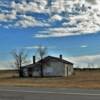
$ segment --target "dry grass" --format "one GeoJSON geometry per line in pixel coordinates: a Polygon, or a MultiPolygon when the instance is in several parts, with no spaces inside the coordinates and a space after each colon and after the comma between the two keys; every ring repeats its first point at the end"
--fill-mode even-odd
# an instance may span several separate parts
{"type": "Polygon", "coordinates": [[[42,78],[25,78],[11,77],[12,75],[14,76],[18,75],[14,72],[14,73],[9,72],[11,73],[8,72],[7,74],[7,71],[5,75],[5,73],[0,74],[0,85],[3,86],[21,86],[25,87],[23,86],[30,87],[57,87],[66,88],[64,87],[71,88],[95,88],[99,89],[98,88],[100,89],[100,72],[99,70],[95,71],[91,70],[93,71],[77,71],[74,73],[76,74],[66,78],[62,77],[58,77],[54,78],[56,77],[42,78]],[[4,77],[3,75],[4,74],[4,77]]]}

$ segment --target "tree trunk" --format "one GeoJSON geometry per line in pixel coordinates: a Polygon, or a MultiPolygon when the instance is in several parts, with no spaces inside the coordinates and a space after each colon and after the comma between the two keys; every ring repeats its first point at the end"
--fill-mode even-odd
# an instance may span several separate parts
{"type": "Polygon", "coordinates": [[[21,68],[22,64],[21,63],[21,57],[20,59],[19,70],[19,77],[23,77],[23,70],[21,68]]]}
{"type": "Polygon", "coordinates": [[[41,64],[40,68],[41,74],[40,72],[42,78],[43,76],[44,78],[43,66],[42,60],[41,59],[41,64]]]}
{"type": "Polygon", "coordinates": [[[23,72],[21,68],[22,66],[22,59],[20,55],[19,58],[20,56],[19,61],[19,77],[23,77],[23,72]]]}
{"type": "Polygon", "coordinates": [[[22,71],[21,67],[18,69],[19,77],[23,77],[23,69],[22,71]]]}

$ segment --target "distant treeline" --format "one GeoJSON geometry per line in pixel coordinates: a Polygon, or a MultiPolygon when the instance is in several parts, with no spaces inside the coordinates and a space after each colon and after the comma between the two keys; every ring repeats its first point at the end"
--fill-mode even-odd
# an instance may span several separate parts
{"type": "Polygon", "coordinates": [[[0,70],[0,73],[8,73],[13,72],[17,72],[17,70],[9,70],[5,69],[7,70],[0,70]]]}
{"type": "Polygon", "coordinates": [[[100,71],[100,68],[74,68],[74,70],[81,71],[100,71]]]}

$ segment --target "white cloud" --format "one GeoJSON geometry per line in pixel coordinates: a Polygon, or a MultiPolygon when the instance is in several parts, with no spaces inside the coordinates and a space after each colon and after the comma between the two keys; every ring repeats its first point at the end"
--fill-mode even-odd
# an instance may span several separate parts
{"type": "Polygon", "coordinates": [[[5,10],[1,8],[0,17],[0,22],[5,21],[3,22],[7,22],[6,23],[4,27],[13,27],[15,24],[15,26],[19,26],[24,28],[38,26],[49,26],[49,24],[50,22],[61,21],[63,22],[59,30],[59,27],[57,30],[57,27],[55,32],[55,28],[51,30],[51,29],[52,28],[48,29],[47,34],[39,34],[35,36],[40,37],[56,37],[74,35],[87,34],[94,33],[100,31],[100,4],[99,0],[55,0],[50,4],[52,5],[47,7],[48,1],[49,0],[32,0],[27,2],[26,0],[23,0],[19,2],[15,2],[15,0],[11,1],[10,1],[10,2],[7,6],[7,3],[3,4],[5,3],[0,2],[1,5],[2,3],[4,7],[6,7],[8,8],[5,10]],[[50,15],[48,19],[48,20],[42,19],[46,21],[40,22],[41,21],[34,19],[36,18],[31,15],[30,14],[30,19],[28,15],[26,14],[30,12],[33,13],[47,13],[50,15]],[[19,19],[21,13],[21,15],[25,15],[27,16],[26,20],[23,16],[23,19],[19,19]],[[12,21],[13,21],[14,25],[10,25],[13,23],[8,24],[9,20],[12,21]],[[62,26],[64,30],[64,31],[61,30],[62,26]],[[9,11],[8,9],[9,7],[10,9],[9,11]],[[64,12],[63,13],[63,14],[60,13],[64,12]],[[62,21],[63,20],[65,21],[62,21]],[[57,32],[59,33],[56,33],[57,32]]]}
{"type": "Polygon", "coordinates": [[[24,48],[28,49],[38,49],[40,47],[38,46],[28,46],[24,48]]]}
{"type": "MultiPolygon", "coordinates": [[[[73,27],[75,28],[70,27],[66,27],[65,29],[65,27],[55,28],[49,28],[42,32],[42,31],[38,34],[33,35],[33,37],[39,38],[43,38],[56,37],[61,37],[70,36],[77,35],[90,34],[95,34],[91,32],[93,32],[91,28],[91,30],[83,30],[83,28],[80,28],[81,26],[78,27],[73,27]]],[[[94,29],[96,33],[97,30],[94,29]]],[[[85,27],[84,26],[84,28],[85,28],[85,27]]]]}
{"type": "Polygon", "coordinates": [[[14,69],[13,64],[12,66],[12,61],[0,61],[0,70],[10,69],[14,69]]]}
{"type": "Polygon", "coordinates": [[[100,67],[100,55],[87,55],[83,56],[78,56],[74,57],[64,58],[66,59],[73,62],[75,65],[75,66],[79,65],[78,66],[83,68],[90,67],[100,67]]]}
{"type": "Polygon", "coordinates": [[[42,0],[44,1],[38,0],[36,0],[27,2],[24,0],[23,0],[19,2],[11,1],[8,3],[6,1],[6,3],[3,1],[0,2],[1,8],[0,11],[1,9],[0,16],[0,23],[4,22],[6,22],[1,25],[2,26],[5,28],[16,27],[27,28],[27,27],[42,26],[49,26],[49,24],[45,22],[46,21],[41,22],[35,19],[35,17],[31,15],[29,16],[28,17],[26,13],[29,12],[34,13],[34,12],[38,13],[47,12],[45,11],[45,7],[47,4],[47,0],[42,0]],[[5,11],[2,7],[6,7],[5,11]]]}
{"type": "Polygon", "coordinates": [[[37,45],[33,46],[28,46],[24,48],[27,49],[36,49],[40,48],[40,46],[43,48],[51,49],[55,49],[57,47],[53,46],[44,46],[40,45],[37,45]]]}
{"type": "Polygon", "coordinates": [[[0,1],[0,7],[9,7],[9,6],[6,2],[6,0],[5,1],[1,0],[0,1]]]}
{"type": "Polygon", "coordinates": [[[84,45],[79,46],[82,48],[87,48],[88,46],[84,44],[84,45]]]}
{"type": "Polygon", "coordinates": [[[16,20],[12,26],[12,24],[8,24],[3,27],[8,28],[13,27],[17,28],[15,27],[25,28],[37,26],[41,26],[41,27],[45,26],[49,26],[49,24],[47,24],[47,23],[36,20],[33,16],[28,16],[24,14],[25,15],[19,15],[20,20],[19,18],[17,21],[16,20]]]}
{"type": "MultiPolygon", "coordinates": [[[[9,69],[7,70],[13,69],[17,69],[17,67],[16,67],[14,59],[9,59],[11,60],[0,60],[0,70],[4,70],[9,69]]],[[[22,66],[24,66],[30,64],[30,59],[29,57],[27,63],[22,64],[22,66]]]]}
{"type": "Polygon", "coordinates": [[[13,9],[10,13],[11,14],[0,13],[0,21],[5,21],[5,22],[9,20],[13,20],[16,19],[16,13],[13,9]]]}
{"type": "Polygon", "coordinates": [[[64,7],[64,1],[62,0],[57,0],[53,1],[51,5],[51,10],[50,8],[51,12],[54,12],[55,14],[55,12],[58,13],[59,13],[65,10],[64,7]]]}
{"type": "MultiPolygon", "coordinates": [[[[47,1],[45,0],[44,1],[40,0],[36,1],[36,0],[33,2],[26,3],[25,1],[21,3],[18,3],[12,2],[12,6],[15,10],[26,13],[27,11],[40,13],[42,12],[46,12],[50,13],[50,10],[51,9],[51,13],[54,12],[55,14],[56,15],[51,16],[50,21],[52,21],[56,20],[61,21],[62,19],[66,19],[70,21],[69,22],[65,21],[65,22],[61,24],[64,26],[63,30],[62,30],[58,28],[57,30],[57,27],[55,32],[55,28],[53,29],[49,29],[47,33],[49,34],[44,34],[44,37],[50,37],[48,36],[53,37],[53,36],[55,37],[74,35],[87,34],[96,32],[100,31],[100,18],[99,14],[100,16],[99,8],[95,7],[98,6],[100,3],[93,5],[94,1],[93,0],[91,1],[88,0],[88,3],[83,0],[79,0],[75,1],[75,0],[66,1],[66,2],[63,0],[55,0],[52,4],[51,8],[49,8],[48,8],[49,10],[45,9],[46,5],[47,5],[47,1]],[[69,15],[66,17],[62,15],[56,14],[59,13],[63,11],[65,11],[65,13],[69,15]],[[79,13],[76,15],[75,15],[73,13],[79,13]],[[91,5],[91,9],[87,7],[90,7],[91,5]],[[69,12],[72,13],[72,15],[71,13],[70,15],[69,12]],[[36,3],[39,2],[40,4],[36,3]],[[75,27],[72,27],[73,26],[75,27]]],[[[24,20],[20,22],[18,23],[23,24],[21,25],[25,27],[28,26],[37,25],[33,19],[33,22],[28,21],[24,20]],[[23,25],[26,24],[26,26],[23,25]]],[[[43,33],[42,35],[41,33],[39,37],[43,37],[43,33]]],[[[49,22],[45,23],[43,24],[49,24],[47,23],[49,22]]],[[[37,36],[38,38],[38,35],[37,36]]]]}
{"type": "Polygon", "coordinates": [[[97,4],[97,1],[99,0],[86,0],[87,2],[93,4],[97,4]]]}
{"type": "Polygon", "coordinates": [[[49,21],[53,21],[56,20],[61,21],[63,19],[68,20],[63,22],[61,27],[55,28],[48,28],[48,30],[45,30],[45,33],[41,32],[40,33],[42,34],[36,34],[35,38],[36,37],[39,38],[56,37],[68,36],[75,35],[88,34],[92,34],[100,31],[100,3],[96,1],[98,1],[98,0],[95,1],[95,0],[90,1],[88,0],[87,1],[83,0],[72,0],[64,2],[64,0],[60,1],[62,0],[56,0],[53,4],[52,2],[51,11],[53,8],[53,13],[55,13],[55,15],[51,16],[51,20],[49,21]],[[64,8],[65,16],[59,14],[59,11],[60,13],[63,6],[64,8]],[[59,6],[60,4],[60,8],[59,6]]]}
{"type": "Polygon", "coordinates": [[[39,25],[39,23],[36,19],[31,16],[22,15],[21,17],[22,19],[16,22],[15,26],[20,26],[24,28],[31,27],[39,25]]]}
{"type": "Polygon", "coordinates": [[[51,20],[57,21],[56,20],[60,21],[64,18],[62,16],[55,14],[55,15],[51,17],[51,20]]]}
{"type": "Polygon", "coordinates": [[[22,1],[21,3],[17,3],[14,1],[12,1],[11,6],[11,7],[17,11],[18,12],[24,13],[29,12],[39,12],[37,13],[44,12],[45,11],[45,7],[47,3],[47,1],[45,0],[37,0],[39,1],[34,0],[36,1],[27,3],[26,1],[22,1]],[[39,3],[40,4],[37,3],[38,1],[39,3]]]}

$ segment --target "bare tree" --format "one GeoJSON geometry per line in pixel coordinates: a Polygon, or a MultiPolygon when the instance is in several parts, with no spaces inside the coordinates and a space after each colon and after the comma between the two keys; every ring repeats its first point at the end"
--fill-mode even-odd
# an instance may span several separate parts
{"type": "Polygon", "coordinates": [[[13,50],[11,53],[14,59],[14,64],[17,70],[18,70],[19,76],[20,77],[24,76],[23,75],[21,69],[22,65],[28,62],[26,59],[28,55],[27,56],[27,52],[23,49],[19,49],[21,50],[13,50]]]}
{"type": "Polygon", "coordinates": [[[44,77],[44,73],[43,75],[44,72],[43,71],[43,66],[44,62],[43,64],[43,58],[46,57],[47,53],[47,48],[43,46],[40,45],[37,50],[37,55],[40,61],[40,73],[41,77],[44,77]]]}

